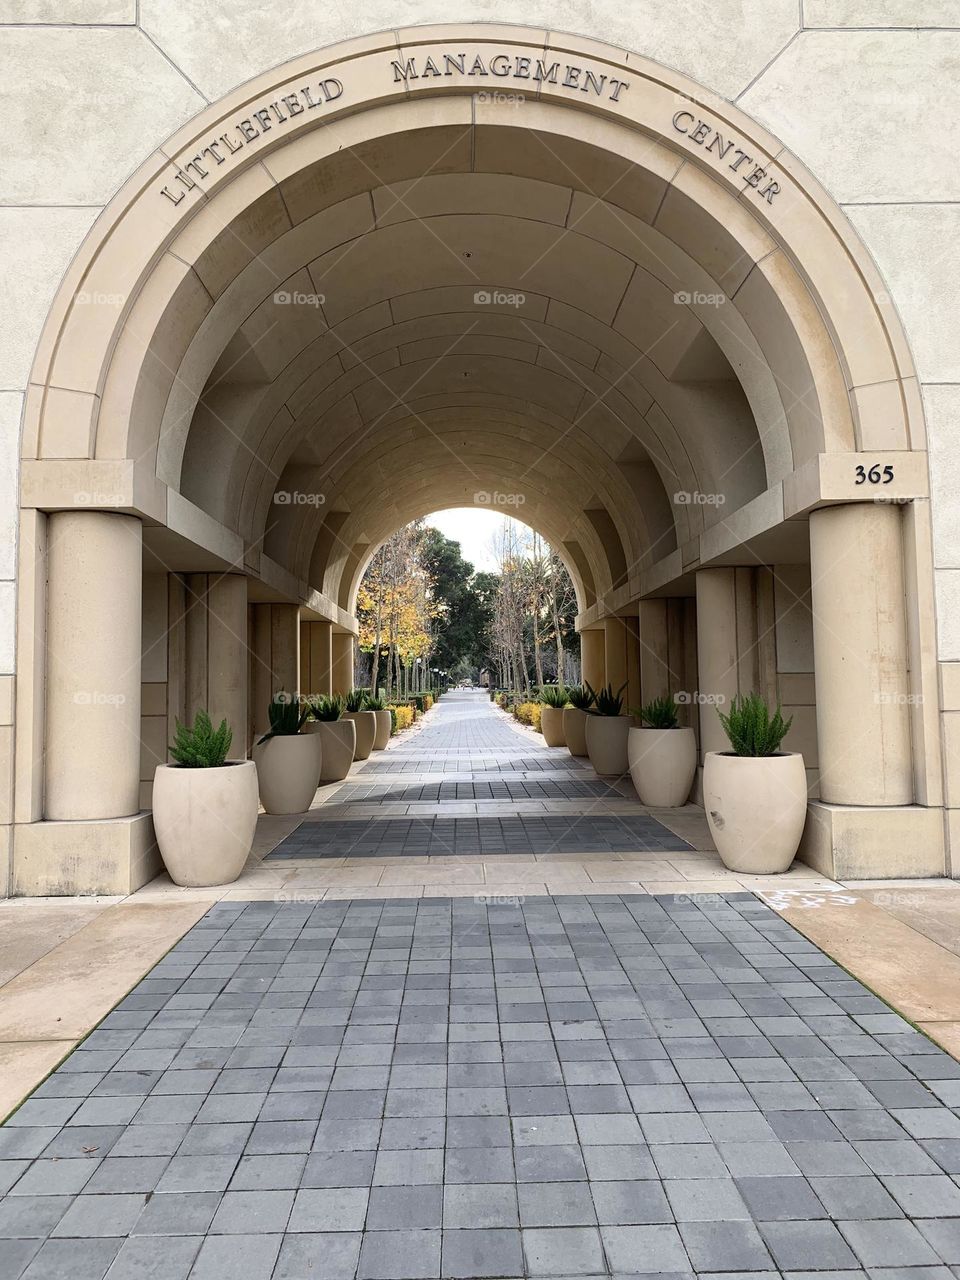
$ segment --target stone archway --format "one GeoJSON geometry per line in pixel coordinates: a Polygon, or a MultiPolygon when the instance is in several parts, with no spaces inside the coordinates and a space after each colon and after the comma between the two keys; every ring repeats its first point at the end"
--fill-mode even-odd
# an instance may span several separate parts
{"type": "MultiPolygon", "coordinates": [[[[525,516],[562,550],[579,590],[585,662],[594,680],[626,678],[646,695],[678,687],[723,696],[757,686],[798,709],[798,742],[814,765],[806,857],[836,874],[937,874],[944,866],[927,474],[922,411],[906,342],[875,268],[841,213],[794,157],[745,114],[661,66],[577,36],[483,25],[406,29],[322,50],[260,76],[196,117],[134,173],[98,221],[60,287],[37,352],[24,424],[14,880],[20,891],[72,891],[140,882],[150,864],[150,824],[138,767],[146,718],[158,738],[174,708],[202,695],[247,722],[248,687],[284,668],[344,681],[357,577],[375,545],[412,516],[505,489],[523,496],[525,516]],[[316,664],[291,657],[301,642],[316,664]],[[247,672],[248,641],[260,666],[247,672]]],[[[719,744],[711,706],[700,717],[702,750],[719,744]]]]}

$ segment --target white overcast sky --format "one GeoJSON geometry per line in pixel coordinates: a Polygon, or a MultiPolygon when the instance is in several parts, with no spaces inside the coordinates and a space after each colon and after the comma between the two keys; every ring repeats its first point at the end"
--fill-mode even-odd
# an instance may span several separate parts
{"type": "Polygon", "coordinates": [[[502,528],[505,517],[502,511],[479,508],[455,508],[425,516],[425,523],[439,529],[446,537],[459,541],[464,558],[471,562],[477,570],[496,571],[497,565],[492,549],[493,536],[502,528]]]}

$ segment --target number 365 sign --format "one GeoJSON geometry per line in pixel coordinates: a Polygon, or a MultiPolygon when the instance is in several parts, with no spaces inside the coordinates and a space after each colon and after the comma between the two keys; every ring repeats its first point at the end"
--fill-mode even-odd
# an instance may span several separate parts
{"type": "Polygon", "coordinates": [[[887,464],[875,463],[871,465],[858,464],[855,469],[855,484],[859,486],[864,484],[879,485],[886,485],[894,481],[894,464],[887,464]]]}

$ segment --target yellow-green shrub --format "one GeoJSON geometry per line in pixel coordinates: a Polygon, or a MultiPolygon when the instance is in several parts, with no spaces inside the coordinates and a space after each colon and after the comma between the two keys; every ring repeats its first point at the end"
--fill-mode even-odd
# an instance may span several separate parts
{"type": "Polygon", "coordinates": [[[541,708],[539,703],[531,702],[523,702],[513,706],[513,715],[519,721],[540,731],[541,708]]]}
{"type": "Polygon", "coordinates": [[[409,705],[402,704],[398,705],[391,705],[389,708],[393,714],[393,720],[395,727],[395,732],[399,732],[412,726],[414,719],[414,708],[409,705]]]}
{"type": "Polygon", "coordinates": [[[434,704],[434,698],[432,694],[426,693],[423,696],[423,708],[424,712],[429,711],[434,704]]]}

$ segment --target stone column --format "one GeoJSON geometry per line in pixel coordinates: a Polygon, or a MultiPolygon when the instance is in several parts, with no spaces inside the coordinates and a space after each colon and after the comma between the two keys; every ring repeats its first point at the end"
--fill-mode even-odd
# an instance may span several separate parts
{"type": "Polygon", "coordinates": [[[132,816],[139,811],[141,683],[142,531],[138,518],[112,512],[70,511],[50,513],[48,532],[47,640],[45,698],[46,744],[44,766],[44,815],[50,820],[94,820],[132,816]]]}
{"type": "Polygon", "coordinates": [[[352,634],[345,633],[332,633],[332,662],[331,667],[332,691],[336,693],[345,694],[353,688],[354,674],[354,639],[352,634]]]}
{"type": "Polygon", "coordinates": [[[904,573],[900,508],[894,504],[862,503],[831,506],[810,513],[812,601],[820,797],[823,802],[852,805],[905,805],[913,802],[913,793],[904,573]]]}
{"type": "Polygon", "coordinates": [[[581,649],[581,678],[583,683],[589,683],[594,690],[598,690],[605,685],[605,629],[585,630],[580,633],[581,649]]]}
{"type": "Polygon", "coordinates": [[[289,694],[300,692],[300,637],[299,606],[291,604],[257,603],[251,606],[251,675],[250,682],[251,714],[254,732],[260,735],[269,728],[268,708],[272,697],[281,690],[289,694]]]}
{"type": "Polygon", "coordinates": [[[224,718],[233,731],[231,758],[242,758],[246,755],[248,683],[249,666],[248,659],[247,578],[239,574],[188,574],[186,578],[186,601],[185,624],[186,652],[185,709],[189,724],[200,708],[208,711],[215,726],[224,718]]]}
{"type": "Polygon", "coordinates": [[[615,694],[623,687],[624,708],[639,706],[640,694],[640,674],[638,624],[634,618],[617,616],[604,619],[604,647],[605,683],[610,683],[615,694]]]}
{"type": "Polygon", "coordinates": [[[301,622],[301,692],[308,694],[330,694],[332,690],[332,639],[333,635],[331,622],[301,622]]]}
{"type": "Polygon", "coordinates": [[[717,712],[717,705],[724,706],[738,694],[738,660],[736,570],[732,568],[706,568],[696,572],[698,691],[701,698],[700,713],[700,735],[701,757],[709,751],[727,751],[729,745],[717,712]]]}

